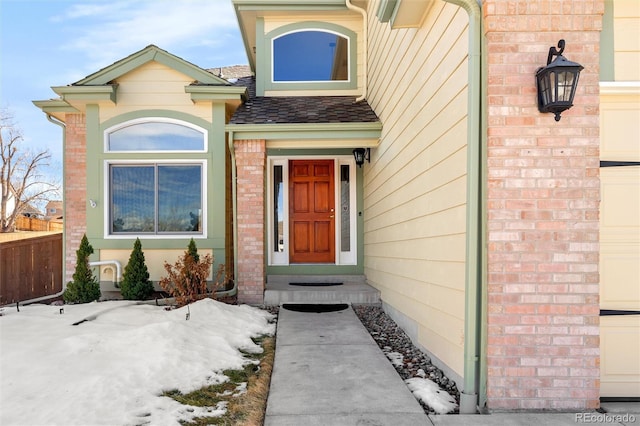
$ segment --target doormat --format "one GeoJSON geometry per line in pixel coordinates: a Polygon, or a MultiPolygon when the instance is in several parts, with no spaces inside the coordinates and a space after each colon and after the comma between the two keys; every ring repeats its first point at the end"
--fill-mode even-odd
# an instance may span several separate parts
{"type": "Polygon", "coordinates": [[[316,313],[320,313],[335,312],[344,310],[348,308],[348,304],[343,303],[341,304],[283,304],[283,308],[292,311],[299,312],[316,313]]]}
{"type": "Polygon", "coordinates": [[[294,286],[336,286],[343,285],[343,283],[341,282],[292,282],[288,284],[294,286]]]}

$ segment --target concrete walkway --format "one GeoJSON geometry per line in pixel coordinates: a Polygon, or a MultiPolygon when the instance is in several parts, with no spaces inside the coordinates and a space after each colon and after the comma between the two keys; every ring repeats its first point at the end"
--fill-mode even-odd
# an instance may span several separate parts
{"type": "Polygon", "coordinates": [[[278,320],[275,359],[266,411],[265,426],[317,426],[378,425],[410,426],[431,425],[428,417],[387,358],[379,348],[350,307],[344,311],[321,313],[308,313],[296,312],[281,308],[278,320]]]}
{"type": "Polygon", "coordinates": [[[581,413],[496,413],[488,415],[426,415],[390,362],[372,339],[351,308],[342,311],[325,313],[301,313],[281,308],[278,321],[275,360],[264,426],[348,426],[353,425],[404,426],[434,425],[479,426],[485,425],[544,426],[566,426],[579,424],[600,425],[640,425],[640,403],[603,403],[606,415],[595,412],[581,413]]]}

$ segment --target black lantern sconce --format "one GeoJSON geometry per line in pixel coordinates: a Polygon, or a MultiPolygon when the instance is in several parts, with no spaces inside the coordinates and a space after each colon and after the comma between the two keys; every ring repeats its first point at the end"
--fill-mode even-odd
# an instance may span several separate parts
{"type": "Polygon", "coordinates": [[[536,72],[536,82],[538,97],[538,108],[541,113],[555,113],[555,122],[560,120],[562,112],[572,107],[580,72],[584,67],[577,63],[567,60],[562,54],[565,47],[565,40],[561,39],[558,43],[558,51],[554,46],[550,47],[546,66],[539,68],[536,72]],[[557,57],[552,62],[553,56],[557,57]]]}
{"type": "Polygon", "coordinates": [[[358,167],[362,167],[365,161],[370,162],[370,148],[357,148],[353,150],[354,159],[358,167]]]}

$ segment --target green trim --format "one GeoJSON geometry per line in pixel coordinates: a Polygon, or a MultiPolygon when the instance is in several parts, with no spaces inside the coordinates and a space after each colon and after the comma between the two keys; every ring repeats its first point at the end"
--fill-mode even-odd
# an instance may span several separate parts
{"type": "Polygon", "coordinates": [[[378,9],[376,14],[379,21],[383,23],[389,22],[391,18],[394,14],[397,3],[397,0],[381,0],[379,4],[378,9]]]}
{"type": "MultiPolygon", "coordinates": [[[[105,192],[105,161],[143,160],[168,161],[177,159],[206,161],[206,194],[205,198],[207,215],[207,236],[193,236],[199,248],[215,249],[219,259],[224,259],[225,237],[225,155],[226,143],[224,125],[226,119],[224,103],[213,103],[211,110],[211,122],[186,113],[169,110],[154,109],[129,112],[99,123],[98,107],[94,105],[87,105],[87,199],[95,199],[99,205],[94,209],[87,206],[87,234],[95,249],[130,249],[134,235],[129,238],[105,238],[104,230],[107,196],[105,192]],[[170,118],[194,124],[207,130],[207,152],[187,153],[109,153],[104,151],[104,132],[110,127],[133,120],[148,117],[159,117],[170,118]]],[[[176,238],[164,238],[157,236],[147,239],[142,234],[140,238],[145,248],[154,249],[185,249],[192,236],[187,235],[176,238]]]]}
{"type": "Polygon", "coordinates": [[[265,25],[263,17],[258,17],[255,24],[256,29],[255,44],[256,72],[255,71],[256,96],[264,96],[265,90],[265,82],[268,77],[265,78],[266,70],[270,68],[269,61],[267,60],[268,56],[266,53],[266,47],[267,43],[265,35],[265,25]]]}
{"type": "Polygon", "coordinates": [[[201,68],[153,45],[151,45],[125,58],[120,60],[109,66],[78,81],[73,85],[104,85],[137,68],[149,62],[154,61],[158,62],[186,75],[201,83],[210,84],[228,85],[228,82],[201,68]]]}
{"type": "MultiPolygon", "coordinates": [[[[263,38],[262,43],[256,43],[264,53],[258,63],[262,72],[256,71],[257,81],[262,79],[262,86],[264,89],[260,92],[257,91],[257,96],[264,96],[264,91],[311,90],[348,90],[357,88],[357,51],[358,42],[356,33],[343,26],[327,22],[315,21],[307,21],[303,22],[298,22],[282,26],[264,35],[264,28],[258,28],[257,39],[263,38]],[[298,82],[274,82],[272,71],[272,40],[286,33],[309,29],[325,30],[337,33],[349,39],[349,81],[298,82]]],[[[260,51],[258,49],[255,54],[258,55],[260,51]]]]}
{"type": "Polygon", "coordinates": [[[604,0],[604,12],[602,20],[602,29],[600,35],[600,60],[599,64],[600,68],[600,81],[615,81],[615,49],[614,26],[614,0],[604,0]]]}
{"type": "Polygon", "coordinates": [[[305,123],[295,124],[227,124],[226,131],[232,131],[234,135],[234,140],[243,140],[252,139],[271,140],[275,139],[284,140],[297,140],[328,139],[343,140],[347,141],[352,140],[363,140],[372,139],[379,140],[381,134],[382,126],[382,122],[374,122],[370,123],[318,123],[309,124],[305,123]]]}
{"type": "Polygon", "coordinates": [[[44,112],[49,114],[62,113],[79,113],[80,111],[70,105],[65,101],[60,99],[51,99],[53,100],[32,101],[33,104],[44,112]]]}
{"type": "Polygon", "coordinates": [[[198,101],[217,101],[238,100],[242,100],[248,98],[248,92],[246,87],[240,86],[218,86],[196,85],[190,85],[185,87],[185,92],[191,94],[191,100],[195,102],[198,101]]]}
{"type": "Polygon", "coordinates": [[[91,101],[98,102],[107,101],[115,104],[116,100],[117,84],[108,84],[110,85],[94,86],[55,86],[51,89],[65,101],[81,101],[86,102],[91,101]]]}
{"type": "Polygon", "coordinates": [[[482,94],[486,90],[484,82],[486,67],[483,71],[482,42],[483,38],[482,19],[482,11],[477,0],[444,0],[465,9],[469,15],[468,104],[467,145],[467,190],[465,298],[464,351],[464,385],[461,391],[460,414],[475,414],[478,406],[482,407],[486,397],[486,386],[479,381],[486,380],[486,362],[481,365],[482,357],[480,350],[483,343],[480,339],[485,335],[486,321],[483,291],[485,280],[483,258],[485,238],[481,231],[483,227],[481,217],[486,216],[481,199],[483,192],[481,186],[484,180],[481,164],[486,138],[482,128],[485,124],[486,106],[482,94]]]}
{"type": "MultiPolygon", "coordinates": [[[[143,244],[143,249],[164,250],[186,249],[192,236],[188,236],[184,238],[166,239],[145,238],[144,236],[138,236],[143,244]]],[[[123,239],[108,239],[90,240],[91,244],[96,248],[107,250],[118,250],[131,249],[136,237],[123,239]]],[[[207,249],[220,250],[224,252],[224,238],[213,238],[201,239],[193,237],[198,249],[207,249]]],[[[224,255],[222,255],[221,259],[224,259],[224,255]]]]}
{"type": "MultiPolygon", "coordinates": [[[[155,117],[166,118],[170,118],[191,123],[203,128],[212,134],[212,123],[201,118],[190,114],[174,110],[158,109],[146,109],[144,110],[138,110],[129,112],[115,116],[101,123],[99,130],[102,136],[105,130],[116,125],[137,119],[155,117]]],[[[131,156],[133,154],[129,153],[127,155],[131,156]]]]}
{"type": "Polygon", "coordinates": [[[100,116],[99,105],[91,104],[86,106],[85,118],[86,122],[86,159],[85,163],[86,171],[86,198],[85,202],[86,224],[86,233],[87,237],[94,247],[99,248],[93,243],[103,238],[103,219],[104,215],[103,194],[104,183],[103,162],[104,154],[102,133],[100,130],[100,116]],[[97,205],[94,209],[90,207],[89,200],[97,201],[97,205]]]}

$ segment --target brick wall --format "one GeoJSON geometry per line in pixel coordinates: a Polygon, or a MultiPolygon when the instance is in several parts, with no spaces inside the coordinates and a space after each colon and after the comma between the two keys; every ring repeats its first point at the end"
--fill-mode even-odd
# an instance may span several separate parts
{"type": "Polygon", "coordinates": [[[76,259],[76,252],[80,244],[82,237],[86,231],[86,152],[86,122],[84,114],[66,114],[66,133],[64,173],[65,177],[64,187],[65,197],[65,216],[64,220],[65,232],[65,283],[72,280],[72,276],[75,271],[76,259]]]}
{"type": "Polygon", "coordinates": [[[575,411],[599,406],[599,333],[598,212],[600,196],[599,183],[599,112],[598,85],[599,43],[603,0],[485,0],[483,6],[487,47],[488,79],[488,292],[487,403],[490,410],[510,410],[527,409],[575,411]],[[555,122],[552,114],[542,114],[537,111],[534,75],[537,68],[545,65],[549,48],[561,39],[566,39],[565,57],[584,66],[573,108],[563,113],[561,122],[555,122]]]}
{"type": "Polygon", "coordinates": [[[237,175],[237,222],[238,244],[237,274],[238,286],[238,302],[242,303],[257,304],[263,303],[265,280],[264,238],[265,234],[265,179],[266,149],[264,140],[241,140],[235,142],[235,148],[237,175]]]}

